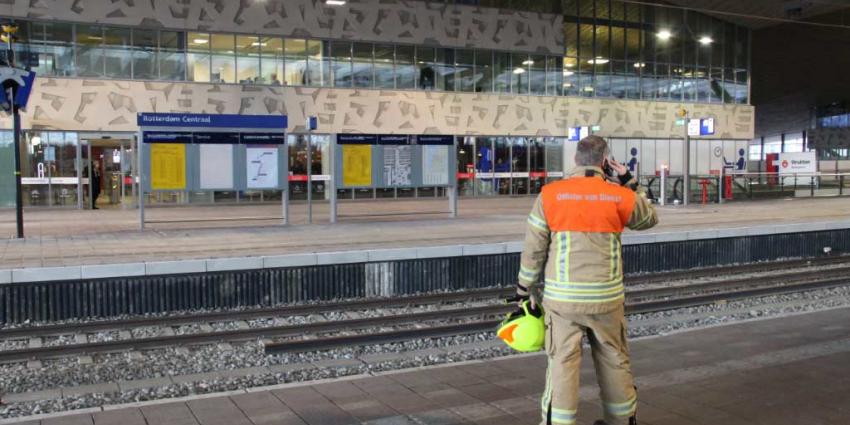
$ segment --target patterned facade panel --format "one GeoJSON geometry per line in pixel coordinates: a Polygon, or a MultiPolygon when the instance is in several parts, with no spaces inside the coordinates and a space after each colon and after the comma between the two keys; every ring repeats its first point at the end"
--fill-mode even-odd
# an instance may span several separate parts
{"type": "Polygon", "coordinates": [[[285,114],[289,116],[290,131],[301,131],[306,116],[319,116],[319,131],[324,133],[441,134],[555,136],[566,136],[568,126],[600,125],[602,136],[646,138],[682,138],[685,129],[674,124],[676,111],[683,106],[691,110],[693,116],[716,118],[716,139],[751,139],[753,135],[753,107],[744,105],[686,105],[670,102],[600,100],[583,98],[403,91],[225,85],[188,83],[93,80],[48,78],[38,80],[23,120],[23,127],[87,131],[136,131],[136,113],[141,112],[181,112],[247,114],[285,114]]]}
{"type": "Polygon", "coordinates": [[[564,54],[563,17],[559,15],[512,11],[409,0],[350,0],[346,6],[338,7],[326,6],[322,0],[270,0],[262,1],[228,0],[148,0],[141,1],[117,0],[0,0],[0,15],[37,19],[51,19],[75,22],[241,33],[408,43],[453,47],[466,47],[564,54]]]}

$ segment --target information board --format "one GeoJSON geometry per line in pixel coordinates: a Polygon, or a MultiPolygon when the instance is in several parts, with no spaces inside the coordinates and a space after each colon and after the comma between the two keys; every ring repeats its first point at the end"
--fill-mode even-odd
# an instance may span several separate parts
{"type": "Polygon", "coordinates": [[[233,145],[227,144],[199,144],[200,189],[232,189],[234,186],[233,169],[233,145]]]}
{"type": "Polygon", "coordinates": [[[278,147],[248,147],[246,150],[246,159],[247,187],[250,189],[266,189],[277,188],[279,184],[278,173],[278,147]]]}
{"type": "Polygon", "coordinates": [[[449,175],[447,171],[449,166],[449,146],[433,145],[422,146],[422,157],[423,185],[449,185],[449,175]]]}
{"type": "Polygon", "coordinates": [[[152,190],[186,190],[186,145],[182,144],[170,144],[155,143],[150,144],[151,186],[152,190]]]}
{"type": "Polygon", "coordinates": [[[366,187],[372,185],[372,145],[367,145],[353,144],[351,145],[343,145],[342,150],[343,186],[352,187],[366,187]]]}
{"type": "Polygon", "coordinates": [[[383,146],[383,174],[384,184],[389,187],[405,187],[413,185],[412,178],[412,165],[413,147],[408,145],[399,145],[395,146],[383,146]]]}

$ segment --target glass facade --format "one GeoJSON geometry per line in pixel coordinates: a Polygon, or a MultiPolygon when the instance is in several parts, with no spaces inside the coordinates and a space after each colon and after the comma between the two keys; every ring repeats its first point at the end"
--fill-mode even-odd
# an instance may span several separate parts
{"type": "Polygon", "coordinates": [[[16,49],[19,61],[44,76],[209,82],[225,84],[247,84],[388,89],[402,89],[635,99],[713,103],[748,103],[749,30],[708,16],[670,7],[646,6],[614,0],[567,0],[559,1],[457,1],[461,3],[563,13],[565,45],[563,55],[546,55],[477,49],[459,49],[395,44],[178,31],[93,25],[20,21],[20,42],[16,49]]]}
{"type": "Polygon", "coordinates": [[[466,136],[457,138],[456,150],[457,156],[457,174],[458,192],[460,196],[531,195],[538,194],[545,183],[562,178],[564,174],[564,151],[566,138],[548,137],[492,137],[466,136]]]}

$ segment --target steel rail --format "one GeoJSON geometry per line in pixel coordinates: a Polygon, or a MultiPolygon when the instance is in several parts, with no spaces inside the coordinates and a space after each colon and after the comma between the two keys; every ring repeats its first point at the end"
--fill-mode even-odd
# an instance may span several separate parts
{"type": "MultiPolygon", "coordinates": [[[[507,296],[511,295],[515,289],[511,288],[494,288],[387,298],[379,298],[311,304],[257,308],[239,311],[221,311],[198,313],[185,313],[153,317],[144,317],[110,320],[98,320],[76,323],[64,323],[28,326],[0,329],[0,340],[40,337],[68,334],[78,334],[109,330],[122,330],[153,326],[175,326],[198,323],[211,323],[219,321],[249,320],[259,318],[279,317],[318,314],[334,311],[340,311],[453,302],[507,296]]],[[[704,276],[751,273],[780,268],[796,268],[820,266],[838,263],[850,262],[850,256],[844,257],[827,257],[805,260],[794,260],[687,270],[626,276],[625,284],[629,286],[704,276]]]]}
{"type": "MultiPolygon", "coordinates": [[[[397,342],[431,337],[460,335],[495,330],[500,321],[484,320],[469,323],[414,329],[409,329],[360,335],[349,335],[315,339],[305,339],[267,344],[264,347],[266,354],[275,354],[316,351],[345,347],[397,342]]],[[[627,304],[625,309],[627,314],[643,314],[718,303],[719,302],[787,293],[801,292],[850,284],[850,276],[795,284],[770,286],[757,288],[663,300],[627,304]]]]}
{"type": "MultiPolygon", "coordinates": [[[[302,324],[207,332],[191,334],[161,336],[146,338],[63,345],[0,351],[0,362],[9,362],[84,354],[104,353],[158,348],[172,346],[187,346],[220,342],[246,341],[256,339],[298,337],[306,335],[407,324],[420,324],[426,322],[504,314],[513,309],[513,306],[501,304],[467,308],[456,308],[425,312],[302,324]]],[[[850,282],[844,269],[833,269],[826,276],[820,275],[812,280],[810,273],[799,272],[730,281],[717,281],[673,288],[652,288],[627,292],[627,302],[626,308],[629,313],[642,313],[715,303],[722,300],[745,298],[763,295],[803,291],[846,284],[850,282]],[[737,288],[744,284],[752,286],[760,282],[770,282],[788,277],[800,280],[806,275],[810,280],[795,283],[767,284],[731,291],[721,291],[730,286],[737,288]],[[692,294],[675,298],[634,303],[629,301],[657,298],[685,293],[692,294]],[[722,290],[708,294],[704,292],[722,290]]],[[[308,344],[328,338],[267,344],[272,352],[281,344],[308,344]]],[[[497,294],[505,289],[486,290],[497,294]]]]}

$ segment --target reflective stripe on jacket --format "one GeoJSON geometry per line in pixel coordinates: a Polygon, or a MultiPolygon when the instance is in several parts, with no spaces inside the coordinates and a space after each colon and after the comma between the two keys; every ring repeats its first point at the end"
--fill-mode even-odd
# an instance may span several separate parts
{"type": "Polygon", "coordinates": [[[655,210],[640,188],[637,193],[626,187],[606,181],[599,167],[576,167],[568,178],[548,184],[544,187],[528,217],[528,224],[518,279],[518,294],[526,295],[529,286],[544,282],[543,295],[547,300],[559,302],[564,311],[591,314],[610,312],[623,302],[624,297],[621,234],[625,226],[637,231],[653,227],[658,222],[655,210]]]}

